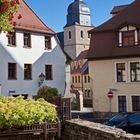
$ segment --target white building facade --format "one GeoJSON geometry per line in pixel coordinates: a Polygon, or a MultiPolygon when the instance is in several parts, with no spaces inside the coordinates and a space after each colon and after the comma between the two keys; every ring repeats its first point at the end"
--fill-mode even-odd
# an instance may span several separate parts
{"type": "Polygon", "coordinates": [[[21,20],[17,21],[17,25],[14,33],[9,33],[1,32],[0,35],[0,94],[6,96],[21,95],[25,95],[32,96],[36,94],[40,87],[46,85],[52,87],[57,88],[60,94],[63,94],[65,89],[65,63],[66,59],[64,54],[60,47],[57,39],[54,32],[45,25],[33,12],[24,1],[20,1],[21,6],[18,12],[23,16],[21,20]],[[43,83],[39,84],[39,76],[42,72],[44,76],[44,80],[43,83]],[[33,21],[35,22],[29,21],[31,16],[33,21]],[[27,27],[26,21],[29,25],[27,27]]]}

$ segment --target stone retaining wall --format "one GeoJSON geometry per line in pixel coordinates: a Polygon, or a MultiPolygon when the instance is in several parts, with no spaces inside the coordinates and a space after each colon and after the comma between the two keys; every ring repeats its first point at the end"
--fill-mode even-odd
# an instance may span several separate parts
{"type": "Polygon", "coordinates": [[[140,135],[138,135],[126,134],[126,132],[121,130],[122,129],[118,129],[107,126],[97,123],[86,121],[78,119],[72,119],[74,120],[66,121],[66,122],[64,126],[63,139],[64,140],[140,140],[140,135]]]}

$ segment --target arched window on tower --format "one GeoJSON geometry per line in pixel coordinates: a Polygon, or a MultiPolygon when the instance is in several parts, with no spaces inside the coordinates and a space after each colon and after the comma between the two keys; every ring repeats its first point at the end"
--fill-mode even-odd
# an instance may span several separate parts
{"type": "Polygon", "coordinates": [[[83,31],[81,29],[81,37],[83,40],[83,31]]]}
{"type": "Polygon", "coordinates": [[[69,33],[69,39],[71,39],[71,31],[69,31],[68,35],[69,33]]]}

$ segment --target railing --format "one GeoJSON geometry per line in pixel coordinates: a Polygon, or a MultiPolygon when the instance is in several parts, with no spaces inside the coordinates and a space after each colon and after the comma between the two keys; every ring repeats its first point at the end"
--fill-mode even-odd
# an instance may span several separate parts
{"type": "Polygon", "coordinates": [[[0,129],[0,140],[26,140],[24,139],[29,140],[27,139],[32,140],[49,140],[53,137],[58,137],[58,139],[61,135],[61,128],[59,120],[58,122],[45,122],[41,124],[37,124],[30,126],[18,127],[14,127],[7,129],[0,129]]]}

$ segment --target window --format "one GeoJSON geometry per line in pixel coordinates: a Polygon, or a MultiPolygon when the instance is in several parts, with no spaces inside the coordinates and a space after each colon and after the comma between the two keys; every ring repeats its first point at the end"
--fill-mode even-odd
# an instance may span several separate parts
{"type": "Polygon", "coordinates": [[[7,36],[8,38],[8,45],[12,46],[16,46],[16,33],[14,32],[8,32],[7,36]]]}
{"type": "Polygon", "coordinates": [[[132,111],[140,111],[140,96],[132,96],[132,111]]]}
{"type": "Polygon", "coordinates": [[[83,38],[83,31],[81,29],[81,38],[83,38]]]}
{"type": "Polygon", "coordinates": [[[18,94],[14,94],[16,95],[11,95],[16,98],[17,97],[21,95],[18,94]]]}
{"type": "Polygon", "coordinates": [[[30,64],[24,64],[24,79],[27,80],[31,80],[32,78],[32,65],[30,64]]]}
{"type": "Polygon", "coordinates": [[[17,70],[16,63],[8,63],[8,79],[11,80],[16,80],[17,76],[17,70]]]}
{"type": "Polygon", "coordinates": [[[25,97],[23,98],[26,99],[28,98],[28,94],[22,94],[21,96],[25,97]]]}
{"type": "Polygon", "coordinates": [[[122,112],[126,112],[127,111],[126,106],[126,96],[118,96],[118,108],[119,110],[117,111],[122,112]]]}
{"type": "Polygon", "coordinates": [[[77,83],[77,76],[75,76],[75,83],[77,83]]]}
{"type": "Polygon", "coordinates": [[[46,64],[45,69],[46,80],[53,80],[53,78],[52,75],[53,77],[52,72],[52,65],[47,65],[46,64]]]}
{"type": "Polygon", "coordinates": [[[78,76],[78,83],[80,83],[80,76],[78,76]]]}
{"type": "Polygon", "coordinates": [[[49,49],[50,51],[51,47],[51,37],[47,36],[45,36],[45,49],[49,49]]]}
{"type": "Polygon", "coordinates": [[[85,91],[84,96],[88,98],[91,98],[92,96],[91,90],[89,89],[85,89],[85,91]]]}
{"type": "Polygon", "coordinates": [[[88,76],[88,83],[90,83],[90,76],[88,76]]]}
{"type": "Polygon", "coordinates": [[[126,74],[125,63],[117,63],[116,66],[117,82],[126,82],[126,74]]]}
{"type": "Polygon", "coordinates": [[[130,74],[131,82],[140,82],[140,62],[131,62],[130,65],[130,74]]]}
{"type": "Polygon", "coordinates": [[[29,47],[30,49],[31,45],[31,37],[30,33],[23,33],[24,37],[24,47],[29,47]]]}
{"type": "Polygon", "coordinates": [[[89,32],[88,34],[88,38],[90,39],[91,38],[91,34],[89,32]]]}
{"type": "Polygon", "coordinates": [[[133,31],[126,31],[122,32],[122,42],[123,46],[130,46],[135,45],[135,32],[133,31]]]}
{"type": "Polygon", "coordinates": [[[87,83],[87,76],[85,74],[84,79],[85,83],[87,83]]]}
{"type": "MultiPolygon", "coordinates": [[[[26,99],[28,98],[28,94],[22,94],[21,96],[23,96],[25,100],[26,99]]],[[[11,96],[16,97],[20,96],[19,94],[18,94],[16,94],[11,96]]]]}
{"type": "Polygon", "coordinates": [[[69,31],[69,39],[71,39],[71,31],[69,31]]]}
{"type": "Polygon", "coordinates": [[[74,76],[72,76],[72,83],[74,83],[74,76]]]}

